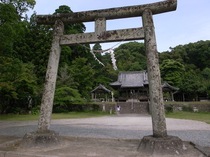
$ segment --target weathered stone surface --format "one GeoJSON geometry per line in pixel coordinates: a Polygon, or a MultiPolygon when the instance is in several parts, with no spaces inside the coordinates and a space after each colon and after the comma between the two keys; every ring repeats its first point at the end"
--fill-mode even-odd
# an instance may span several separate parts
{"type": "Polygon", "coordinates": [[[139,146],[138,151],[146,155],[183,155],[187,148],[182,141],[182,140],[177,137],[173,136],[169,136],[162,138],[158,138],[151,136],[145,136],[141,141],[139,146]]]}
{"type": "Polygon", "coordinates": [[[24,148],[37,147],[47,147],[56,146],[60,144],[61,140],[58,133],[57,133],[53,131],[49,130],[50,131],[42,132],[37,132],[39,131],[35,132],[27,133],[23,138],[21,142],[20,147],[24,148]]]}
{"type": "Polygon", "coordinates": [[[106,31],[106,19],[104,18],[99,18],[95,20],[95,32],[98,36],[102,33],[106,31]]]}
{"type": "Polygon", "coordinates": [[[48,62],[47,72],[46,73],[44,89],[42,97],[40,113],[40,116],[38,124],[38,128],[39,132],[44,132],[48,130],[49,130],[50,126],[52,110],[53,106],[54,95],[56,83],[57,74],[61,50],[59,42],[60,41],[60,37],[63,33],[64,29],[64,25],[62,21],[59,20],[55,22],[53,38],[51,49],[51,50],[48,62]]]}
{"type": "Polygon", "coordinates": [[[69,23],[88,22],[95,21],[95,19],[100,18],[105,18],[106,20],[124,18],[142,16],[143,13],[145,9],[150,9],[153,13],[154,14],[158,14],[171,11],[176,10],[177,4],[177,0],[165,0],[165,1],[148,4],[142,5],[131,6],[115,8],[106,9],[89,11],[70,13],[61,14],[49,15],[38,15],[36,16],[36,20],[38,24],[46,24],[53,25],[57,19],[61,20],[65,23],[69,23]]]}
{"type": "Polygon", "coordinates": [[[145,37],[146,56],[147,58],[147,68],[149,85],[149,89],[150,107],[150,111],[152,116],[153,132],[153,136],[158,137],[166,137],[167,135],[166,125],[165,116],[164,104],[162,91],[161,80],[159,65],[159,62],[157,49],[156,40],[154,27],[152,14],[151,10],[147,9],[143,12],[143,17],[142,15],[145,37]]]}
{"type": "Polygon", "coordinates": [[[124,41],[135,40],[144,39],[144,30],[141,26],[140,28],[122,29],[121,30],[105,31],[97,30],[97,32],[93,33],[85,33],[77,34],[63,35],[61,36],[60,45],[67,45],[76,44],[81,43],[79,44],[88,43],[94,43],[99,42],[101,43],[115,41],[124,41]]]}

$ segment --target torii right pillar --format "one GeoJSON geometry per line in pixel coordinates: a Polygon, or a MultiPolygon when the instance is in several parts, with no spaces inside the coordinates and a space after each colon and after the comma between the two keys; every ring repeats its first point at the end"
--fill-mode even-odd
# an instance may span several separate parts
{"type": "Polygon", "coordinates": [[[179,155],[183,153],[183,144],[182,140],[177,137],[173,136],[168,136],[167,134],[165,114],[163,96],[162,88],[161,84],[161,80],[158,55],[156,42],[155,31],[154,27],[152,11],[149,9],[145,9],[142,15],[142,16],[144,31],[145,44],[147,60],[147,66],[149,85],[149,99],[150,111],[152,119],[153,135],[149,136],[146,136],[142,139],[138,149],[140,152],[147,156],[150,155],[179,155]]]}
{"type": "Polygon", "coordinates": [[[151,10],[147,9],[143,12],[142,18],[143,20],[144,33],[145,37],[145,42],[147,61],[147,65],[148,77],[149,85],[150,111],[152,115],[153,135],[155,137],[166,137],[167,135],[164,106],[162,90],[161,83],[161,78],[160,73],[158,56],[156,42],[155,32],[154,27],[153,18],[151,10]]]}

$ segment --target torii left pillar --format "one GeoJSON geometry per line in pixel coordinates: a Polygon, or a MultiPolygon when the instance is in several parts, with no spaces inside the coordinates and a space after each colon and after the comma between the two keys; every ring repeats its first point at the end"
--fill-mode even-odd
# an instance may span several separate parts
{"type": "Polygon", "coordinates": [[[40,145],[47,146],[58,145],[56,144],[60,143],[60,139],[57,133],[53,131],[49,130],[51,121],[52,110],[53,106],[54,94],[56,85],[56,81],[59,63],[61,50],[60,43],[60,38],[64,31],[64,25],[62,21],[61,20],[57,20],[54,25],[53,33],[53,37],[50,55],[49,56],[48,64],[45,81],[44,89],[42,97],[40,115],[38,125],[38,129],[36,132],[28,133],[25,135],[23,139],[21,144],[23,147],[40,146],[40,145]]]}
{"type": "Polygon", "coordinates": [[[56,83],[57,74],[59,63],[60,55],[61,51],[60,44],[60,36],[63,35],[64,27],[64,25],[62,21],[58,20],[55,23],[54,27],[53,38],[50,55],[49,57],[48,64],[45,81],[44,90],[42,98],[41,106],[40,115],[38,126],[38,132],[48,132],[50,127],[51,116],[52,112],[54,96],[55,89],[56,83]]]}

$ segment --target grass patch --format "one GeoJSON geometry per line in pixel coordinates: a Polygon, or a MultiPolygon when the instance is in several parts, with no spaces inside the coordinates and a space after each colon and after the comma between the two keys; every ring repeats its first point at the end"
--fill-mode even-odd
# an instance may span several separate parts
{"type": "Polygon", "coordinates": [[[164,102],[167,106],[167,104],[176,105],[202,105],[206,104],[210,105],[210,101],[194,101],[186,102],[172,101],[166,101],[164,102]]]}
{"type": "MultiPolygon", "coordinates": [[[[100,112],[71,112],[67,113],[58,113],[52,114],[52,119],[68,119],[83,118],[98,117],[108,115],[108,113],[100,112]]],[[[0,115],[0,120],[7,121],[27,121],[38,120],[39,116],[40,115],[21,115],[9,114],[7,115],[0,115]]]]}
{"type": "Polygon", "coordinates": [[[98,117],[108,115],[108,113],[102,112],[71,112],[69,113],[60,113],[52,114],[52,119],[70,119],[81,118],[85,118],[98,117]]]}
{"type": "Polygon", "coordinates": [[[210,124],[210,113],[208,112],[187,112],[181,111],[183,112],[170,112],[166,114],[166,117],[169,118],[184,119],[195,120],[205,122],[209,124],[210,124]]]}
{"type": "Polygon", "coordinates": [[[7,121],[27,121],[34,120],[38,120],[38,117],[40,116],[36,115],[20,115],[12,114],[9,114],[5,115],[0,115],[0,120],[7,121]]]}

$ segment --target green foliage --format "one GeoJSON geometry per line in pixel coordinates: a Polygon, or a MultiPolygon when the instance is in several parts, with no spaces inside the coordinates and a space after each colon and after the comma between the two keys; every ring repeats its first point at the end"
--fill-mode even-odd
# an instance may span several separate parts
{"type": "Polygon", "coordinates": [[[205,41],[207,42],[201,41],[199,41],[195,43],[191,43],[185,46],[186,48],[187,53],[188,53],[190,64],[193,64],[201,70],[202,70],[206,67],[210,67],[210,41],[205,41]]]}
{"type": "Polygon", "coordinates": [[[93,70],[91,64],[89,64],[87,59],[85,58],[78,58],[73,61],[71,66],[70,67],[70,72],[73,77],[75,82],[78,84],[77,88],[80,94],[84,96],[82,97],[89,98],[89,93],[92,89],[93,87],[93,83],[95,71],[94,68],[93,70]]]}
{"type": "Polygon", "coordinates": [[[208,113],[204,113],[198,112],[200,113],[186,112],[171,112],[169,113],[168,114],[167,112],[166,117],[171,118],[183,119],[187,119],[199,121],[205,122],[209,124],[210,124],[210,114],[208,113]]]}
{"type": "Polygon", "coordinates": [[[34,115],[39,115],[40,111],[40,106],[36,106],[31,109],[31,114],[34,115]]]}
{"type": "Polygon", "coordinates": [[[210,80],[210,68],[206,67],[202,72],[202,74],[204,78],[204,79],[209,80],[210,80]]]}
{"type": "Polygon", "coordinates": [[[1,113],[11,112],[15,112],[16,111],[11,111],[15,108],[21,108],[27,110],[28,106],[28,96],[32,97],[36,96],[37,88],[36,76],[33,73],[33,65],[31,64],[22,63],[20,60],[6,57],[0,57],[0,76],[1,74],[0,83],[0,92],[1,98],[0,96],[1,104],[1,113]]]}
{"type": "MultiPolygon", "coordinates": [[[[52,115],[52,119],[68,119],[83,118],[87,118],[96,117],[105,116],[108,114],[105,112],[100,112],[96,111],[98,112],[88,111],[89,112],[85,111],[87,112],[76,112],[60,113],[53,113],[52,115]]],[[[38,115],[22,115],[12,114],[8,114],[6,115],[0,115],[0,119],[4,121],[25,121],[38,120],[38,115]]]]}
{"type": "Polygon", "coordinates": [[[210,67],[210,60],[209,62],[210,54],[210,41],[208,40],[206,41],[200,41],[193,43],[188,43],[190,44],[176,46],[175,48],[171,48],[171,51],[163,52],[165,53],[160,53],[160,62],[163,62],[163,60],[168,59],[172,59],[180,62],[183,64],[188,64],[188,65],[192,64],[197,68],[201,70],[205,69],[206,67],[210,67]]]}
{"type": "Polygon", "coordinates": [[[169,104],[170,105],[165,105],[165,112],[168,113],[172,113],[173,111],[173,106],[169,104]]]}
{"type": "Polygon", "coordinates": [[[119,46],[119,47],[115,49],[115,57],[116,55],[118,69],[121,71],[132,71],[145,70],[146,68],[146,59],[144,45],[143,43],[133,42],[128,42],[130,43],[123,44],[119,46]]]}
{"type": "Polygon", "coordinates": [[[185,72],[182,77],[182,82],[180,86],[180,90],[184,93],[189,94],[187,95],[191,95],[192,98],[191,99],[197,100],[198,98],[197,99],[198,94],[200,94],[204,92],[205,92],[206,88],[205,84],[204,84],[202,79],[201,76],[199,76],[196,72],[192,70],[189,70],[185,72]]]}
{"type": "Polygon", "coordinates": [[[0,3],[0,44],[0,55],[6,55],[11,54],[13,49],[13,45],[15,41],[18,37],[19,22],[19,18],[13,5],[9,4],[0,3]]]}
{"type": "Polygon", "coordinates": [[[203,81],[204,85],[206,88],[206,94],[209,99],[210,97],[210,68],[205,68],[201,73],[202,77],[203,75],[204,80],[203,81]]]}
{"type": "Polygon", "coordinates": [[[73,77],[71,73],[70,74],[70,69],[68,65],[66,64],[63,65],[63,66],[59,68],[59,70],[57,80],[57,88],[62,87],[64,85],[75,89],[76,87],[77,89],[78,83],[75,82],[73,77]]]}
{"type": "Polygon", "coordinates": [[[93,46],[93,50],[102,50],[102,48],[100,44],[101,43],[97,43],[93,46]]]}
{"type": "Polygon", "coordinates": [[[84,101],[81,97],[81,96],[78,91],[69,87],[65,86],[63,87],[57,88],[55,92],[55,99],[54,104],[57,105],[61,105],[76,104],[80,104],[84,103],[84,101]]]}
{"type": "Polygon", "coordinates": [[[195,43],[191,43],[184,45],[179,45],[174,48],[171,48],[171,51],[164,52],[159,54],[160,56],[161,73],[164,81],[168,81],[170,84],[175,85],[180,88],[179,94],[182,94],[181,98],[182,97],[187,97],[186,101],[187,100],[199,100],[199,97],[203,97],[206,98],[210,93],[210,85],[208,77],[208,68],[210,67],[209,63],[210,63],[209,57],[210,59],[210,41],[206,40],[208,41],[199,41],[195,43]],[[172,65],[171,63],[175,62],[173,63],[179,63],[179,64],[172,65]],[[183,65],[184,69],[184,72],[181,68],[183,65]],[[181,63],[182,66],[177,66],[181,63]],[[164,69],[168,69],[168,71],[166,70],[164,69]]]}
{"type": "Polygon", "coordinates": [[[21,18],[23,17],[21,16],[29,10],[29,9],[33,9],[34,5],[35,7],[36,1],[34,0],[1,0],[1,2],[3,2],[5,4],[13,5],[15,7],[16,11],[20,17],[21,18]]]}
{"type": "MultiPolygon", "coordinates": [[[[74,24],[66,24],[64,25],[65,29],[65,33],[68,34],[70,34],[83,33],[86,29],[85,25],[82,23],[76,23],[74,24]]],[[[71,7],[64,5],[60,5],[58,9],[56,9],[54,14],[61,13],[73,13],[73,11],[69,8],[71,7]]]]}
{"type": "Polygon", "coordinates": [[[184,65],[177,61],[171,59],[167,59],[163,61],[160,66],[161,74],[161,76],[163,80],[168,82],[170,84],[174,86],[178,86],[180,85],[182,80],[182,76],[184,72],[185,68],[184,70],[184,65]]]}
{"type": "Polygon", "coordinates": [[[193,110],[193,108],[192,107],[187,105],[183,105],[182,109],[183,111],[192,112],[193,110]]]}

